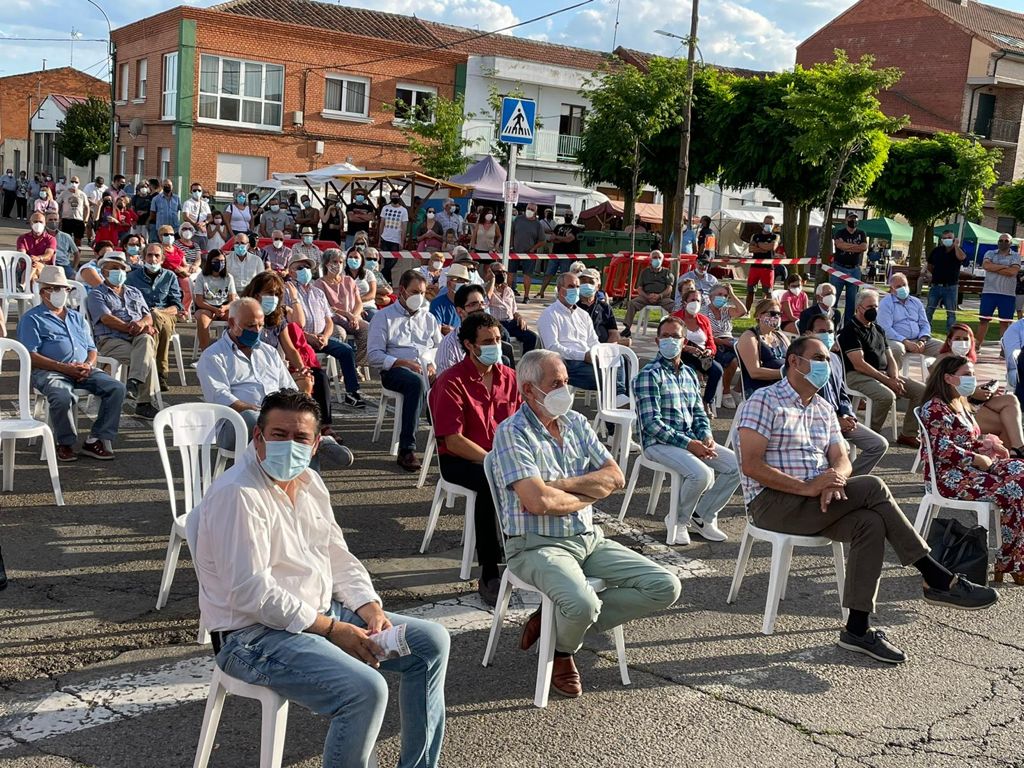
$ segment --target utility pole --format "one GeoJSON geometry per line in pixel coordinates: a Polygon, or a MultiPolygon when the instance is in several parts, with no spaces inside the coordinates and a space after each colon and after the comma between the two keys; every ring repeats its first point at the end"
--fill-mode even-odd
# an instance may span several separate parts
{"type": "Polygon", "coordinates": [[[673,215],[673,244],[672,253],[676,268],[678,269],[684,226],[683,217],[685,196],[688,184],[690,136],[691,130],[691,116],[699,11],[699,0],[691,0],[692,6],[690,35],[687,39],[688,51],[686,85],[686,98],[681,131],[677,181],[673,215]]]}

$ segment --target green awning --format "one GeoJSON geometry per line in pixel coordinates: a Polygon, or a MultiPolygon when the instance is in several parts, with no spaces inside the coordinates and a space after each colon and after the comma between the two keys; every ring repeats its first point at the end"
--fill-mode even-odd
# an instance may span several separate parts
{"type": "MultiPolygon", "coordinates": [[[[964,225],[963,235],[962,239],[965,241],[972,241],[980,243],[997,243],[1001,233],[973,222],[966,222],[964,225]]],[[[951,223],[935,226],[933,229],[933,236],[938,239],[944,230],[952,230],[955,234],[959,232],[959,223],[951,223]]]]}
{"type": "Polygon", "coordinates": [[[875,238],[883,238],[890,241],[908,242],[912,239],[913,231],[912,226],[887,217],[880,217],[859,221],[858,227],[869,236],[875,238]]]}

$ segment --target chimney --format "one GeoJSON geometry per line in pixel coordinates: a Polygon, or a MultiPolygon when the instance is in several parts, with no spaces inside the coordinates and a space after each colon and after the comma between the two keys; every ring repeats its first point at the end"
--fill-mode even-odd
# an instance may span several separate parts
{"type": "Polygon", "coordinates": [[[948,0],[953,3],[961,6],[965,6],[968,4],[969,0],[948,0]]]}

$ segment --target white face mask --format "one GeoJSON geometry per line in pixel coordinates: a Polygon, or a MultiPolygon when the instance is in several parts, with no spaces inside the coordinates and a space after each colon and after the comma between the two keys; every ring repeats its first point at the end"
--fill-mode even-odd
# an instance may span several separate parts
{"type": "Polygon", "coordinates": [[[555,389],[545,394],[541,399],[540,406],[551,416],[557,418],[566,415],[572,407],[574,396],[567,386],[563,386],[555,389]]]}
{"type": "Polygon", "coordinates": [[[281,240],[274,240],[273,243],[274,248],[280,250],[283,246],[285,241],[281,240]]]}
{"type": "Polygon", "coordinates": [[[799,287],[791,287],[787,290],[794,296],[798,296],[802,293],[802,289],[799,287]]]}
{"type": "Polygon", "coordinates": [[[32,222],[31,225],[31,229],[34,234],[38,235],[42,234],[42,233],[45,228],[45,224],[41,222],[32,222]]]}
{"type": "Polygon", "coordinates": [[[966,357],[970,350],[970,340],[956,340],[951,342],[951,351],[955,354],[962,357],[966,357]]]}
{"type": "Polygon", "coordinates": [[[57,309],[63,308],[67,303],[69,296],[68,291],[51,291],[49,299],[50,303],[57,309]]]}
{"type": "Polygon", "coordinates": [[[701,307],[701,302],[697,301],[691,301],[686,304],[685,307],[686,312],[694,317],[698,313],[701,307]]]}
{"type": "Polygon", "coordinates": [[[820,297],[820,303],[827,308],[831,309],[835,305],[836,301],[835,295],[831,294],[827,294],[820,297]]]}
{"type": "Polygon", "coordinates": [[[422,307],[426,298],[424,294],[409,294],[405,300],[405,305],[410,312],[418,312],[422,307]]]}
{"type": "Polygon", "coordinates": [[[763,227],[763,231],[766,233],[770,234],[773,230],[773,226],[770,224],[764,224],[763,227]]]}
{"type": "Polygon", "coordinates": [[[435,271],[441,270],[443,266],[443,262],[437,261],[432,261],[430,264],[430,268],[435,271]]]}
{"type": "Polygon", "coordinates": [[[493,215],[491,214],[486,214],[484,218],[486,222],[489,222],[493,220],[493,215]]]}
{"type": "Polygon", "coordinates": [[[531,219],[535,217],[535,212],[529,209],[525,210],[525,215],[527,219],[531,219]]]}

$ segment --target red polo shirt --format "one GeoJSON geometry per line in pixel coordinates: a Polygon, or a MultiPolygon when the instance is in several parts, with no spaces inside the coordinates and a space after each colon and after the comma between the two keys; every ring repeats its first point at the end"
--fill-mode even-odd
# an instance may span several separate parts
{"type": "Polygon", "coordinates": [[[16,242],[16,250],[21,251],[32,257],[43,257],[48,249],[55,254],[57,247],[57,242],[55,236],[45,231],[38,237],[32,232],[21,235],[16,242]]]}
{"type": "Polygon", "coordinates": [[[442,373],[430,390],[429,400],[438,449],[441,455],[451,455],[443,440],[448,435],[461,434],[487,451],[491,450],[496,429],[499,423],[517,411],[521,403],[514,370],[501,364],[493,366],[492,385],[489,392],[472,360],[469,356],[442,373]]]}

